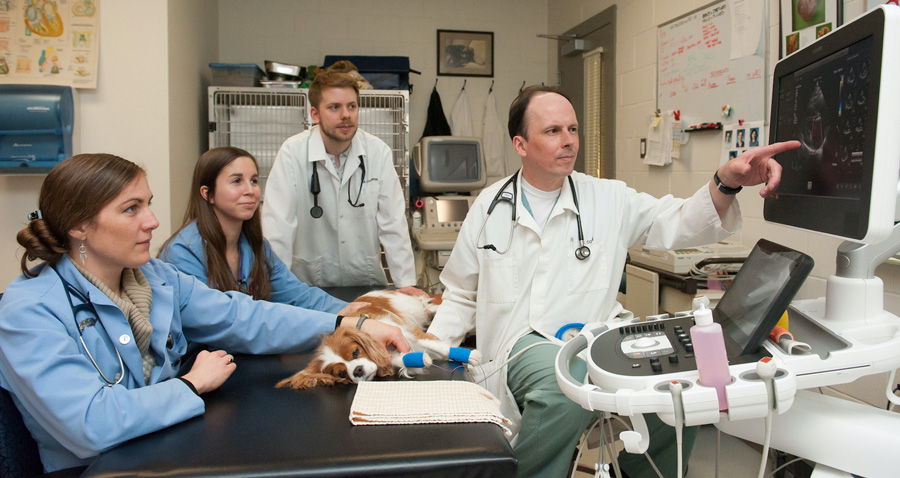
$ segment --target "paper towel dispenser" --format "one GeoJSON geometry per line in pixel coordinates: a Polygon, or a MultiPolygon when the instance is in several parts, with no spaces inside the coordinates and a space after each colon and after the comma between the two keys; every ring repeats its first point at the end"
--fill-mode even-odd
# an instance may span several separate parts
{"type": "Polygon", "coordinates": [[[54,166],[73,154],[74,99],[72,87],[45,85],[25,85],[3,84],[0,88],[0,174],[45,174],[54,166]]]}

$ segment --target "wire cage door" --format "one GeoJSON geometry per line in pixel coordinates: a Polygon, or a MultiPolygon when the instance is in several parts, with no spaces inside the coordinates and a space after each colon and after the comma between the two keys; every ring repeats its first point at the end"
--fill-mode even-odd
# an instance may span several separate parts
{"type": "MultiPolygon", "coordinates": [[[[209,148],[232,146],[246,150],[256,158],[259,164],[260,184],[263,191],[278,151],[285,140],[310,128],[313,123],[309,111],[308,89],[284,89],[249,87],[209,87],[208,94],[209,116],[209,148]]],[[[409,191],[409,92],[405,90],[360,90],[359,128],[383,140],[392,149],[394,165],[398,175],[408,213],[409,191]]],[[[382,252],[382,263],[385,267],[385,274],[390,278],[382,252]]]]}

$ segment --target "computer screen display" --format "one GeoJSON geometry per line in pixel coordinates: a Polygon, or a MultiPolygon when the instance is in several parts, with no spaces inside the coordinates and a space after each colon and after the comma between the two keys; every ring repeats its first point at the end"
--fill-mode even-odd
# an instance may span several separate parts
{"type": "Polygon", "coordinates": [[[777,323],[813,267],[813,259],[805,254],[761,238],[748,256],[734,280],[713,310],[714,320],[720,324],[726,337],[726,349],[730,357],[755,353],[777,323]]]}
{"type": "Polygon", "coordinates": [[[883,72],[891,70],[883,63],[897,59],[883,58],[884,34],[884,15],[877,15],[850,28],[841,28],[778,63],[774,75],[770,142],[800,140],[800,148],[779,154],[776,158],[783,168],[782,179],[775,196],[765,200],[764,215],[766,220],[861,242],[876,242],[886,236],[893,221],[898,169],[897,152],[891,153],[883,130],[889,128],[895,136],[900,122],[882,113],[889,107],[882,92],[883,72]]]}
{"type": "Polygon", "coordinates": [[[483,188],[486,184],[485,164],[482,155],[482,146],[479,138],[444,136],[424,137],[415,147],[413,153],[414,164],[419,182],[423,191],[436,193],[459,192],[467,192],[483,188]]]}

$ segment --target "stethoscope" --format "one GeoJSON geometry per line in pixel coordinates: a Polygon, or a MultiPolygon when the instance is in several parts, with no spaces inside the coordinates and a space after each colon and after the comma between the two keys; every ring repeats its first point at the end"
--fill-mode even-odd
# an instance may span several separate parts
{"type": "MultiPolygon", "coordinates": [[[[490,204],[475,241],[476,248],[481,249],[492,250],[502,255],[508,252],[510,247],[514,230],[518,224],[516,220],[517,208],[517,178],[520,172],[518,171],[507,180],[495,195],[490,204]],[[485,244],[479,247],[478,240],[482,234],[487,221],[494,208],[501,202],[510,203],[512,211],[510,231],[507,243],[505,249],[502,251],[497,250],[496,246],[492,244],[485,244]],[[512,193],[505,190],[512,184],[512,193]]],[[[584,260],[588,258],[591,252],[589,247],[584,244],[584,238],[579,206],[574,182],[571,176],[567,177],[572,194],[573,200],[576,210],[576,219],[578,232],[579,246],[575,251],[575,255],[578,260],[584,260]]]]}
{"type": "Polygon", "coordinates": [[[90,299],[63,278],[55,268],[51,266],[62,282],[68,301],[70,305],[78,332],[80,341],[91,362],[106,384],[111,387],[118,384],[123,380],[125,371],[122,357],[118,350],[109,338],[105,328],[99,319],[99,315],[90,299]],[[120,370],[115,381],[111,381],[104,373],[99,366],[84,341],[82,333],[84,328],[95,325],[98,322],[104,330],[102,335],[106,336],[109,341],[111,346],[116,353],[118,359],[120,370]],[[77,319],[77,313],[80,311],[87,311],[90,316],[79,323],[77,319]],[[72,298],[73,294],[83,303],[79,305],[74,305],[72,298]]]}
{"type": "MultiPolygon", "coordinates": [[[[323,215],[323,209],[318,204],[318,195],[321,191],[318,172],[318,165],[319,161],[315,161],[310,183],[310,191],[313,196],[314,205],[310,210],[311,217],[318,219],[323,215]]],[[[365,164],[363,159],[363,155],[359,155],[359,168],[361,171],[361,178],[359,184],[359,189],[356,201],[351,200],[350,188],[348,183],[348,202],[351,206],[356,208],[365,206],[365,203],[359,203],[361,196],[361,190],[366,178],[366,173],[365,164]]]]}

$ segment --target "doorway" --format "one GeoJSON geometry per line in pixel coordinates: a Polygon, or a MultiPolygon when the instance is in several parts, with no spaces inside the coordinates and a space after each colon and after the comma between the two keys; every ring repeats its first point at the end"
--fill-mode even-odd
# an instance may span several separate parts
{"type": "Polygon", "coordinates": [[[585,95],[585,55],[592,51],[572,51],[571,44],[560,40],[558,47],[558,59],[557,84],[571,99],[581,127],[580,140],[581,147],[576,160],[575,170],[603,178],[615,178],[616,173],[615,156],[615,72],[616,6],[614,5],[564,33],[601,49],[598,80],[590,95],[585,95]],[[595,112],[598,116],[597,121],[587,122],[599,125],[595,131],[585,131],[585,110],[595,112]],[[597,145],[596,152],[598,156],[591,161],[585,161],[585,146],[592,141],[597,145]],[[592,105],[586,105],[585,100],[592,101],[592,105]]]}

